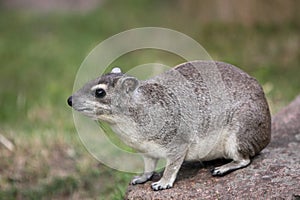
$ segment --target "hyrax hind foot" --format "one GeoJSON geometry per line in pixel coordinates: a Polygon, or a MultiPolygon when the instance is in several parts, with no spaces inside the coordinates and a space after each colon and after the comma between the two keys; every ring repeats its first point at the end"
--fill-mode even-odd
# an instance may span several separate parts
{"type": "Polygon", "coordinates": [[[250,163],[250,159],[248,158],[246,159],[238,160],[234,160],[231,162],[227,164],[223,165],[219,167],[217,167],[211,170],[212,175],[215,176],[222,176],[232,171],[245,167],[250,163]]]}

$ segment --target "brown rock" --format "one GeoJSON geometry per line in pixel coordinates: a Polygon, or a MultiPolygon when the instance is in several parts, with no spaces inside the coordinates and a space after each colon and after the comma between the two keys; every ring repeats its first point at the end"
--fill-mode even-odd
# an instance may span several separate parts
{"type": "MultiPolygon", "coordinates": [[[[285,199],[300,200],[300,95],[295,100],[273,117],[272,124],[272,140],[269,146],[253,159],[251,164],[247,167],[233,172],[223,177],[213,177],[210,173],[211,168],[224,164],[225,160],[218,160],[210,162],[200,163],[184,163],[178,175],[173,188],[160,191],[153,191],[151,188],[151,181],[140,185],[129,185],[127,190],[125,199],[143,199],[147,200],[154,199],[158,200],[163,199],[228,199],[285,199]]],[[[152,179],[154,181],[159,179],[162,174],[162,172],[156,174],[152,179]]]]}

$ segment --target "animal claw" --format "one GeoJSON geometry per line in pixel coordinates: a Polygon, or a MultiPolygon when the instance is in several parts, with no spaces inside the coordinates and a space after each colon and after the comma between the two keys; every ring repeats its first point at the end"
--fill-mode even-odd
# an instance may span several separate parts
{"type": "Polygon", "coordinates": [[[151,186],[154,191],[162,190],[172,188],[172,184],[169,183],[165,184],[160,182],[162,181],[157,181],[159,182],[152,183],[151,186]]]}

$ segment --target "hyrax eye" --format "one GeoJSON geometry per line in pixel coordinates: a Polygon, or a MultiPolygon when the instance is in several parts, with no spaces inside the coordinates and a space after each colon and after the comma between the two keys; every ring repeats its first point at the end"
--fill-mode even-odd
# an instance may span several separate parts
{"type": "Polygon", "coordinates": [[[101,88],[97,89],[95,91],[95,97],[98,98],[103,98],[106,94],[105,90],[101,88]]]}

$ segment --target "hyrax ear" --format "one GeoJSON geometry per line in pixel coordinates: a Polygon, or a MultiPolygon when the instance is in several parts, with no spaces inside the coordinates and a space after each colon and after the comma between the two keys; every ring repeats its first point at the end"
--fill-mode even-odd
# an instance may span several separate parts
{"type": "Polygon", "coordinates": [[[124,78],[123,78],[119,81],[121,81],[121,89],[127,93],[133,92],[138,86],[139,84],[138,78],[137,80],[135,77],[126,77],[124,78]]]}

